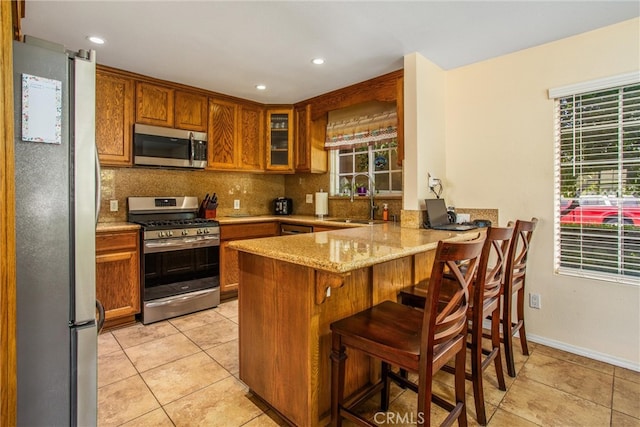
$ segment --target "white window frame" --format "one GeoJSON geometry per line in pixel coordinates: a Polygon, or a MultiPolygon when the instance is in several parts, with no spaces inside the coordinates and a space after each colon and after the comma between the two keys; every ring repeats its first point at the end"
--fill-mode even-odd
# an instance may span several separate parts
{"type": "MultiPolygon", "coordinates": [[[[623,88],[632,86],[640,83],[640,71],[630,73],[562,87],[549,90],[549,98],[555,99],[555,125],[556,133],[555,137],[554,172],[554,200],[554,267],[557,274],[591,278],[601,280],[629,284],[640,285],[640,277],[632,274],[624,274],[621,264],[622,257],[618,253],[618,273],[595,271],[596,264],[600,259],[585,261],[589,256],[594,256],[596,251],[589,252],[588,242],[593,236],[593,228],[583,225],[562,231],[561,224],[561,133],[560,100],[588,94],[594,92],[607,91],[619,89],[621,94],[623,88]],[[568,237],[578,238],[580,243],[580,258],[576,261],[562,261],[562,249],[561,245],[563,236],[568,237]]],[[[630,121],[623,120],[622,110],[619,103],[618,107],[618,138],[622,136],[623,124],[628,125],[630,121]]],[[[624,166],[619,157],[616,170],[620,189],[624,180],[624,166]]],[[[612,231],[617,233],[617,243],[622,248],[624,224],[617,224],[612,231]]],[[[588,132],[588,128],[577,125],[573,115],[573,140],[577,141],[581,138],[575,135],[582,130],[588,132]]],[[[581,166],[590,162],[581,160],[573,163],[581,166]]],[[[620,190],[616,197],[623,197],[620,190]]],[[[579,155],[583,154],[582,148],[579,148],[579,155]]],[[[623,214],[620,207],[619,218],[623,214]]],[[[636,266],[635,262],[631,260],[632,266],[636,266]]],[[[639,122],[635,119],[633,124],[639,122]]],[[[606,261],[602,260],[603,266],[606,261]]]]}
{"type": "MultiPolygon", "coordinates": [[[[367,150],[368,158],[368,167],[367,171],[357,172],[340,172],[339,165],[340,150],[331,150],[329,155],[330,165],[330,194],[333,196],[346,196],[341,186],[341,178],[346,177],[349,183],[353,186],[353,176],[365,173],[375,182],[377,176],[386,175],[389,181],[389,187],[391,187],[391,174],[402,174],[402,168],[395,168],[389,163],[389,170],[381,171],[376,171],[375,166],[375,153],[381,151],[373,145],[369,145],[367,150]]],[[[374,190],[376,196],[382,195],[391,196],[402,196],[402,190],[388,190],[390,189],[380,190],[376,187],[374,190]]],[[[356,177],[356,184],[365,185],[368,189],[369,185],[366,178],[362,177],[356,177]]],[[[391,151],[397,150],[397,146],[393,147],[389,147],[383,150],[388,150],[388,158],[391,163],[391,151]]],[[[355,151],[350,154],[355,162],[355,156],[359,154],[364,154],[364,151],[358,152],[355,151]]],[[[353,170],[356,170],[355,164],[353,164],[353,170]]]]}

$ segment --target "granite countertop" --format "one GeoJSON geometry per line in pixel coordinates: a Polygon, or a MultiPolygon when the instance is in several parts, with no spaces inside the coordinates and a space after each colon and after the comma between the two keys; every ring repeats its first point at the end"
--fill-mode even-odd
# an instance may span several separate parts
{"type": "Polygon", "coordinates": [[[123,231],[138,230],[141,228],[140,225],[127,222],[99,222],[96,227],[96,232],[112,232],[123,231]]]}
{"type": "Polygon", "coordinates": [[[411,255],[435,249],[439,240],[462,241],[471,239],[478,235],[478,230],[461,233],[431,230],[403,228],[393,222],[375,225],[322,232],[244,240],[230,241],[229,247],[237,250],[334,273],[343,273],[411,255]]]}

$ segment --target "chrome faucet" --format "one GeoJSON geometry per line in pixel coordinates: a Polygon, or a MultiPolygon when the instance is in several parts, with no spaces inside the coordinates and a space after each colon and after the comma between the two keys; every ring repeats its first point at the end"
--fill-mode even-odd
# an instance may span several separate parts
{"type": "Polygon", "coordinates": [[[363,176],[367,178],[369,185],[370,207],[370,220],[372,221],[374,220],[375,212],[378,208],[375,204],[374,198],[375,194],[375,184],[370,175],[366,173],[357,173],[353,175],[351,183],[352,183],[352,188],[350,201],[353,202],[354,198],[356,179],[359,176],[363,176]]]}

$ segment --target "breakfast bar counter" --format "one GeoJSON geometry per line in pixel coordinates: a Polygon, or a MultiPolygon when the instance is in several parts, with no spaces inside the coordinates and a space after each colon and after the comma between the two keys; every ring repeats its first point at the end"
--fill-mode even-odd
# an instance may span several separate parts
{"type": "MultiPolygon", "coordinates": [[[[330,362],[331,336],[329,327],[331,323],[386,300],[395,300],[399,289],[428,278],[438,240],[460,241],[474,239],[478,234],[477,230],[464,233],[403,228],[393,223],[381,224],[340,230],[230,242],[229,247],[239,250],[239,340],[240,378],[255,393],[291,423],[298,426],[326,425],[329,421],[330,399],[330,362]]],[[[352,393],[367,385],[378,372],[362,355],[350,354],[353,361],[347,369],[346,393],[352,393]]]]}

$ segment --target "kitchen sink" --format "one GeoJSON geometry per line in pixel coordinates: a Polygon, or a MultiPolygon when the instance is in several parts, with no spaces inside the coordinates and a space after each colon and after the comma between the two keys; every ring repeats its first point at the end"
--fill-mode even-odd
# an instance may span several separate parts
{"type": "Polygon", "coordinates": [[[368,224],[370,225],[384,223],[384,221],[380,220],[361,219],[343,218],[335,218],[333,219],[327,219],[327,221],[332,222],[348,223],[361,224],[368,224]]]}

